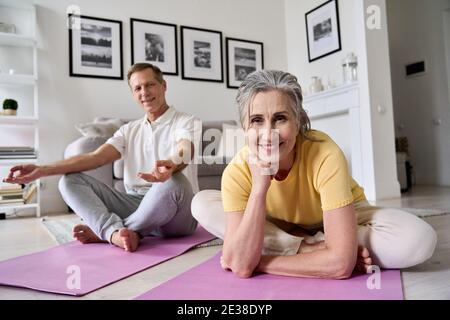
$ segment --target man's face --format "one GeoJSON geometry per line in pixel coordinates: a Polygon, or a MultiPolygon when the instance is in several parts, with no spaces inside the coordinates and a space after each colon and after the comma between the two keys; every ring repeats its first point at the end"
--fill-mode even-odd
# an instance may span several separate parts
{"type": "Polygon", "coordinates": [[[132,92],[134,98],[144,109],[147,114],[157,114],[159,110],[164,108],[166,104],[165,97],[166,86],[166,82],[160,83],[155,77],[154,71],[149,68],[133,73],[130,78],[129,82],[132,92]]]}

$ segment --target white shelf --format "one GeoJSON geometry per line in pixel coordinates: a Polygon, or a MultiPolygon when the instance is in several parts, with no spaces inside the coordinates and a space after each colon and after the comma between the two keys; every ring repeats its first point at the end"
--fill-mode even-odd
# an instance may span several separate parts
{"type": "Polygon", "coordinates": [[[0,32],[0,45],[13,46],[28,47],[33,48],[36,44],[36,40],[32,37],[17,34],[7,33],[0,32]]]}
{"type": "MultiPolygon", "coordinates": [[[[28,99],[32,93],[33,112],[27,113],[28,116],[0,116],[0,126],[2,126],[2,138],[1,145],[7,145],[11,136],[11,142],[12,144],[16,135],[20,135],[23,128],[18,126],[32,126],[34,132],[33,141],[33,146],[36,150],[36,154],[39,147],[39,130],[38,121],[39,117],[38,94],[38,88],[37,84],[38,76],[38,67],[36,27],[36,6],[30,1],[4,0],[0,0],[0,12],[4,22],[15,25],[18,33],[6,33],[0,32],[0,46],[5,47],[17,47],[11,49],[19,51],[32,51],[31,61],[28,63],[24,59],[29,60],[26,56],[18,56],[17,58],[13,55],[2,58],[2,73],[0,73],[0,84],[10,98],[18,100],[24,97],[28,99]],[[13,74],[8,73],[8,65],[14,66],[21,62],[25,65],[32,63],[32,70],[18,70],[26,74],[17,73],[13,74]],[[30,92],[30,86],[33,92],[30,92]]],[[[40,188],[38,184],[38,189],[35,202],[30,204],[4,204],[0,205],[0,211],[13,209],[18,210],[32,208],[36,210],[36,215],[40,217],[40,188]]],[[[4,168],[24,164],[37,164],[37,158],[0,158],[0,165],[4,168]]]]}
{"type": "Polygon", "coordinates": [[[36,83],[36,79],[33,75],[15,74],[12,75],[8,74],[0,74],[0,84],[19,85],[33,85],[36,83]]]}
{"type": "Polygon", "coordinates": [[[359,87],[359,86],[358,82],[353,82],[355,83],[345,84],[340,86],[325,90],[315,93],[307,95],[304,96],[303,102],[306,103],[311,101],[320,99],[335,95],[341,93],[341,92],[351,90],[359,87]]]}
{"type": "Polygon", "coordinates": [[[0,115],[0,124],[11,125],[27,125],[36,124],[38,123],[38,119],[34,117],[30,117],[10,116],[4,116],[0,115]]]}
{"type": "Polygon", "coordinates": [[[38,208],[39,204],[35,203],[25,204],[19,204],[15,203],[17,204],[0,204],[0,211],[3,210],[23,209],[36,208],[38,208]]]}
{"type": "Polygon", "coordinates": [[[26,159],[22,158],[15,158],[13,159],[0,159],[0,166],[5,166],[23,164],[35,164],[37,163],[37,159],[35,158],[26,159]]]}

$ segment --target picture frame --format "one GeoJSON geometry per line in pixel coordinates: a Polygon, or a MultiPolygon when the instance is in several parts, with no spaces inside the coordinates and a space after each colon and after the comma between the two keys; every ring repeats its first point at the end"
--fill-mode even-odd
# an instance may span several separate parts
{"type": "Polygon", "coordinates": [[[330,0],[313,9],[305,14],[307,41],[308,55],[309,63],[341,50],[341,42],[339,16],[338,4],[338,0],[330,0]]]}
{"type": "Polygon", "coordinates": [[[227,74],[227,88],[238,88],[247,75],[255,71],[264,69],[264,62],[263,43],[261,42],[239,39],[226,37],[226,52],[227,74]]]}
{"type": "Polygon", "coordinates": [[[131,60],[132,64],[139,62],[145,62],[153,64],[160,68],[163,74],[170,75],[178,75],[178,59],[177,36],[177,25],[168,23],[138,19],[134,18],[130,18],[131,44],[131,60]]]}
{"type": "Polygon", "coordinates": [[[213,30],[203,29],[184,26],[180,26],[181,40],[181,51],[182,79],[217,82],[223,82],[223,68],[222,39],[222,32],[213,30]]]}
{"type": "Polygon", "coordinates": [[[69,74],[73,77],[82,77],[112,79],[123,80],[122,30],[122,22],[117,20],[113,20],[81,15],[69,14],[69,74]]]}

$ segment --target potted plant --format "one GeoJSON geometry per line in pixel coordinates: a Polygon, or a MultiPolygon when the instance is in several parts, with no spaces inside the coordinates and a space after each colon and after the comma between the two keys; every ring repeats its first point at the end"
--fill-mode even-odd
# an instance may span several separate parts
{"type": "Polygon", "coordinates": [[[18,104],[16,100],[12,99],[5,99],[3,103],[3,115],[15,115],[17,114],[18,104]]]}

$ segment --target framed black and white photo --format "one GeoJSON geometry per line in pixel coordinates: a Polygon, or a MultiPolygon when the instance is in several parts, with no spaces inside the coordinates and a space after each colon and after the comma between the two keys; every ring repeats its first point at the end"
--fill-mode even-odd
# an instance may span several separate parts
{"type": "Polygon", "coordinates": [[[147,62],[158,66],[164,74],[171,75],[178,75],[177,40],[177,32],[176,25],[172,24],[153,21],[149,21],[131,18],[130,20],[131,32],[131,54],[132,64],[139,62],[147,62]]]}
{"type": "Polygon", "coordinates": [[[264,68],[263,49],[263,43],[254,41],[231,38],[226,38],[226,50],[227,72],[227,88],[238,88],[247,75],[253,72],[264,68]]]}
{"type": "Polygon", "coordinates": [[[69,40],[70,76],[81,77],[116,79],[123,79],[122,46],[122,22],[120,21],[99,18],[86,16],[81,16],[70,14],[69,40]]]}
{"type": "Polygon", "coordinates": [[[182,65],[182,79],[219,82],[223,82],[223,71],[222,67],[223,63],[222,50],[222,33],[218,31],[181,26],[181,39],[182,55],[181,59],[182,65]]]}
{"type": "Polygon", "coordinates": [[[330,0],[305,14],[308,52],[309,62],[311,62],[341,50],[340,28],[339,23],[338,3],[337,0],[330,0]]]}

